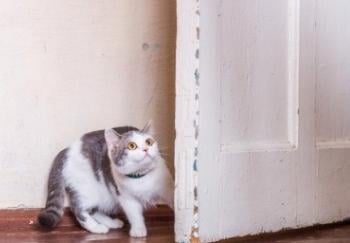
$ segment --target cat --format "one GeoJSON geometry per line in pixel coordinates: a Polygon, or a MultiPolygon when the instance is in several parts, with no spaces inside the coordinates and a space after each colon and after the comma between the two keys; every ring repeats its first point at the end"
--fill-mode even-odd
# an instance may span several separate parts
{"type": "Polygon", "coordinates": [[[151,125],[147,124],[144,128],[140,130],[134,127],[128,126],[91,132],[84,135],[79,140],[60,152],[55,159],[49,175],[47,200],[45,209],[38,215],[38,221],[41,226],[52,229],[58,224],[63,215],[65,191],[69,197],[70,208],[80,225],[88,231],[94,233],[106,233],[111,229],[122,228],[124,223],[119,219],[110,217],[123,209],[131,227],[129,233],[133,237],[145,237],[147,233],[142,210],[161,201],[173,208],[174,182],[166,164],[159,151],[158,144],[151,134],[151,125]]]}

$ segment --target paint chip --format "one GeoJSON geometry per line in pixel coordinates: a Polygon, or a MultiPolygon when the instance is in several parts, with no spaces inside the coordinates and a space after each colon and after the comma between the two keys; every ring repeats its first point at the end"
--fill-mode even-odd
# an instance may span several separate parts
{"type": "Polygon", "coordinates": [[[143,43],[142,48],[144,51],[148,50],[150,46],[149,45],[148,43],[143,43]]]}
{"type": "Polygon", "coordinates": [[[194,151],[194,155],[197,156],[198,156],[198,148],[196,147],[194,151]]]}
{"type": "Polygon", "coordinates": [[[198,41],[200,38],[200,28],[198,27],[196,27],[196,34],[198,41]]]}
{"type": "Polygon", "coordinates": [[[195,56],[198,60],[199,56],[199,49],[197,49],[195,53],[195,56]]]}
{"type": "Polygon", "coordinates": [[[196,83],[197,87],[199,84],[199,80],[200,76],[199,71],[200,70],[196,69],[194,75],[195,75],[196,83]]]}

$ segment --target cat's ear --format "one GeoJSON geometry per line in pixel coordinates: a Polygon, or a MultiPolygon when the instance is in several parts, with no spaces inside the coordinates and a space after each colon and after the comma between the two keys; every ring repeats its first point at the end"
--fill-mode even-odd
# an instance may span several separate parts
{"type": "Polygon", "coordinates": [[[106,129],[104,133],[105,138],[108,148],[117,147],[119,143],[120,140],[120,136],[115,130],[111,128],[112,129],[106,129]]]}
{"type": "Polygon", "coordinates": [[[153,132],[152,120],[149,120],[142,130],[140,131],[143,133],[149,134],[153,134],[154,130],[153,132]]]}

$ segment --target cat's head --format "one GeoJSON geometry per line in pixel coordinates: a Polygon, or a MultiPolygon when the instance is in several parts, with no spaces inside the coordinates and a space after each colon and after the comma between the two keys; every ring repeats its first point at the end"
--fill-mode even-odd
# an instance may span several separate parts
{"type": "Polygon", "coordinates": [[[119,173],[124,175],[138,173],[145,173],[153,168],[158,161],[157,159],[160,155],[157,142],[151,134],[151,125],[149,122],[144,128],[138,131],[130,131],[126,133],[119,134],[113,129],[105,129],[105,138],[108,150],[108,154],[109,158],[112,163],[112,169],[116,169],[119,173]]]}

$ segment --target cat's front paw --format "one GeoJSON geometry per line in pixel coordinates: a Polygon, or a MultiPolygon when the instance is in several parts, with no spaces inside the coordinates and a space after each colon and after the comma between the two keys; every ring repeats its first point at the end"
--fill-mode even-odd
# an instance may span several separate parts
{"type": "Polygon", "coordinates": [[[88,229],[91,233],[98,234],[105,234],[109,232],[109,228],[106,226],[101,224],[97,224],[93,227],[91,227],[88,229]]]}
{"type": "Polygon", "coordinates": [[[145,226],[140,226],[136,227],[132,227],[129,233],[131,235],[129,236],[136,237],[146,237],[147,235],[147,231],[145,226]]]}

